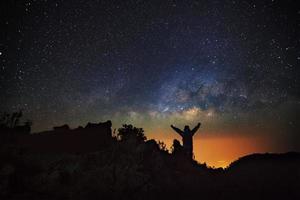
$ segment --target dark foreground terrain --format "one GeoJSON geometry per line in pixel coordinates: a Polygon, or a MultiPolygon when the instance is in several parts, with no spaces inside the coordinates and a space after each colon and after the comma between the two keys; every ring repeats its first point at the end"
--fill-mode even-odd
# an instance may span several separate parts
{"type": "Polygon", "coordinates": [[[92,124],[72,130],[67,126],[57,127],[53,130],[37,134],[23,134],[21,130],[6,129],[2,127],[0,154],[0,199],[113,199],[257,199],[300,199],[300,153],[272,154],[255,154],[243,157],[233,163],[226,169],[213,169],[186,158],[179,143],[175,140],[171,153],[166,152],[164,145],[153,140],[146,140],[142,130],[129,125],[125,125],[119,129],[117,134],[111,134],[111,122],[92,124]]]}

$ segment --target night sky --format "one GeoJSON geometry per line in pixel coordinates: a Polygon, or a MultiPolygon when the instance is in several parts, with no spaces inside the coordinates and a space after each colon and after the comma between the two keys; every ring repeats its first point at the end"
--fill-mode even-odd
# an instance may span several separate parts
{"type": "Polygon", "coordinates": [[[202,121],[201,127],[195,138],[199,143],[199,160],[209,162],[209,157],[215,157],[214,166],[243,154],[264,151],[275,152],[300,151],[299,125],[300,121],[299,70],[300,54],[299,47],[300,11],[296,1],[285,0],[229,1],[138,1],[47,0],[31,0],[25,1],[9,0],[1,1],[0,20],[1,24],[0,39],[0,111],[12,112],[22,109],[26,119],[33,120],[33,131],[47,130],[66,123],[73,127],[91,122],[112,120],[114,129],[125,123],[131,123],[146,130],[147,137],[162,140],[169,144],[177,135],[169,128],[170,124],[174,124],[180,128],[185,124],[193,126],[202,121]],[[221,143],[226,148],[231,150],[231,157],[212,154],[221,143]]]}

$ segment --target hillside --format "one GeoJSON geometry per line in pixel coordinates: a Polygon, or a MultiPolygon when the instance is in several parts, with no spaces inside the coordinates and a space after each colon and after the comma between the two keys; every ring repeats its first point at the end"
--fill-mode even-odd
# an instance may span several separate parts
{"type": "Polygon", "coordinates": [[[0,199],[138,199],[193,199],[197,198],[210,199],[287,199],[300,199],[300,153],[275,154],[255,154],[243,157],[232,163],[228,169],[212,169],[193,161],[188,160],[181,152],[180,146],[174,147],[172,153],[168,153],[162,146],[153,140],[145,140],[142,130],[129,125],[119,129],[119,135],[112,137],[107,135],[111,133],[104,123],[89,125],[83,128],[71,129],[65,127],[42,133],[30,135],[13,135],[10,140],[1,144],[0,183],[0,199]]]}

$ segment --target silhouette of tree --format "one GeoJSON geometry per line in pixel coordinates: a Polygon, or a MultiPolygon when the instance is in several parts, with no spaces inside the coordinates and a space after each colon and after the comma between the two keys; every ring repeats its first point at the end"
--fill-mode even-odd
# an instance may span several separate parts
{"type": "Polygon", "coordinates": [[[168,151],[166,145],[163,141],[158,141],[157,143],[159,147],[160,150],[163,151],[167,152],[168,151]]]}
{"type": "Polygon", "coordinates": [[[123,127],[118,129],[118,137],[121,141],[132,140],[130,139],[135,140],[139,142],[142,142],[146,140],[147,139],[145,135],[144,136],[144,132],[143,128],[137,128],[132,126],[131,124],[127,125],[128,124],[124,124],[121,126],[123,127]]]}
{"type": "Polygon", "coordinates": [[[21,110],[17,112],[13,112],[12,114],[9,114],[5,112],[0,116],[0,132],[5,133],[9,132],[22,133],[30,133],[32,122],[29,120],[23,122],[23,125],[19,125],[21,124],[20,121],[23,115],[23,113],[21,110]]]}
{"type": "Polygon", "coordinates": [[[12,128],[16,127],[20,122],[20,118],[21,118],[23,114],[22,115],[22,111],[18,111],[20,112],[15,112],[11,114],[9,114],[5,112],[2,115],[0,119],[0,125],[1,127],[12,128]]]}
{"type": "Polygon", "coordinates": [[[21,110],[18,112],[14,112],[11,117],[10,128],[13,128],[19,125],[20,123],[20,119],[23,115],[22,111],[21,110]]]}
{"type": "Polygon", "coordinates": [[[9,114],[4,112],[4,113],[1,114],[0,121],[0,127],[8,127],[9,114]]]}

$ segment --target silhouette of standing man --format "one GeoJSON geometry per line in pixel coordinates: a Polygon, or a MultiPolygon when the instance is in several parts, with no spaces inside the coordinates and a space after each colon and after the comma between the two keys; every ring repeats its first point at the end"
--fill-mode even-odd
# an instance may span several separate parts
{"type": "Polygon", "coordinates": [[[193,159],[193,137],[195,133],[196,133],[199,128],[201,124],[202,123],[198,123],[191,131],[188,125],[185,126],[183,131],[178,128],[174,127],[176,126],[171,125],[171,128],[175,130],[182,138],[183,146],[183,148],[185,152],[190,159],[193,159]]]}

